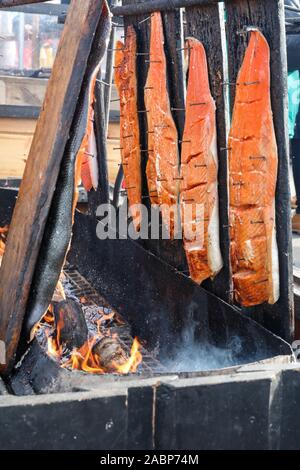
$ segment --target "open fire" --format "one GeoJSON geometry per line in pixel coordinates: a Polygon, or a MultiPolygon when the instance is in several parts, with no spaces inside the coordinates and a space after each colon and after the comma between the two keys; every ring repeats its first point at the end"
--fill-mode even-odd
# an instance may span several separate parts
{"type": "MultiPolygon", "coordinates": [[[[67,324],[69,318],[64,309],[60,310],[61,315],[57,316],[54,311],[56,307],[51,306],[35,330],[36,338],[46,338],[47,344],[46,346],[48,355],[60,363],[60,366],[72,370],[80,370],[89,373],[98,374],[113,373],[122,374],[135,373],[142,361],[142,355],[140,351],[140,344],[137,338],[134,338],[129,355],[122,346],[117,334],[110,330],[109,323],[113,321],[117,322],[122,320],[115,318],[115,312],[107,314],[102,314],[100,319],[96,320],[97,329],[96,332],[88,331],[87,337],[81,346],[70,349],[72,343],[68,342],[66,338],[67,324]],[[66,314],[66,323],[63,314],[66,314]]],[[[71,301],[70,306],[75,304],[71,301]]]]}

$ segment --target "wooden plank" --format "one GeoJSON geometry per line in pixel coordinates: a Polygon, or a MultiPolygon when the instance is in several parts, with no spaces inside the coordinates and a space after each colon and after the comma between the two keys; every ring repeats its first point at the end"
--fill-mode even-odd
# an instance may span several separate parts
{"type": "Polygon", "coordinates": [[[199,39],[204,45],[207,55],[211,91],[217,107],[216,115],[217,121],[218,146],[219,166],[219,195],[220,217],[220,235],[221,245],[224,267],[214,281],[206,281],[203,286],[224,300],[230,301],[232,288],[230,260],[229,257],[229,231],[228,208],[228,186],[226,183],[228,180],[228,154],[226,150],[229,125],[229,112],[226,98],[222,84],[227,78],[226,46],[226,42],[224,22],[224,10],[223,5],[214,4],[206,7],[192,7],[186,8],[186,24],[187,35],[199,39]]]}
{"type": "Polygon", "coordinates": [[[88,0],[81,2],[74,0],[71,5],[58,50],[52,73],[47,90],[42,111],[38,121],[13,217],[0,273],[1,280],[0,285],[0,349],[2,353],[0,371],[5,374],[12,368],[26,306],[28,295],[45,225],[56,183],[62,158],[67,141],[87,63],[93,39],[101,13],[103,0],[88,0]]]}
{"type": "MultiPolygon", "coordinates": [[[[294,327],[292,276],[292,249],[290,195],[289,180],[289,152],[288,129],[287,100],[287,71],[284,14],[284,0],[234,0],[226,2],[227,18],[227,29],[229,64],[229,81],[235,83],[248,41],[247,36],[239,34],[245,26],[254,26],[259,28],[265,36],[269,44],[271,53],[271,95],[275,129],[277,141],[279,159],[278,178],[276,196],[276,206],[277,238],[279,251],[280,273],[280,298],[277,304],[273,306],[264,305],[251,309],[245,309],[245,313],[254,318],[270,330],[287,340],[292,340],[294,327]]],[[[230,86],[231,107],[233,106],[235,93],[235,86],[230,86]]]]}

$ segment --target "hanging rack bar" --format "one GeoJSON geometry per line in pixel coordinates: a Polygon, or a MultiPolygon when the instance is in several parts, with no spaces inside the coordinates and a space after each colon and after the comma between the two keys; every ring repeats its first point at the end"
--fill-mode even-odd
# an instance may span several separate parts
{"type": "Polygon", "coordinates": [[[168,11],[173,10],[177,8],[193,6],[206,6],[215,4],[223,2],[221,0],[152,0],[152,1],[135,4],[119,6],[112,8],[112,12],[114,16],[125,16],[145,14],[151,13],[157,11],[168,11]]]}

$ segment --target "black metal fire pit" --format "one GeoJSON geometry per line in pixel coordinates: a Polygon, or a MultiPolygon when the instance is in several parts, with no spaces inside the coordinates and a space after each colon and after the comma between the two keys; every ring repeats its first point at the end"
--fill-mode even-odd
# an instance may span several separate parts
{"type": "MultiPolygon", "coordinates": [[[[69,282],[73,285],[73,294],[80,297],[83,292],[89,303],[99,307],[100,298],[126,320],[126,337],[130,344],[131,337],[138,336],[143,342],[144,363],[136,374],[125,376],[111,374],[95,375],[61,368],[57,362],[48,356],[37,340],[33,342],[12,376],[0,388],[0,449],[211,449],[215,448],[236,449],[296,448],[300,436],[297,423],[299,407],[297,389],[300,384],[298,365],[294,363],[290,346],[236,309],[204,290],[131,240],[114,240],[100,241],[96,236],[96,219],[77,212],[72,245],[65,272],[69,282]],[[191,344],[192,348],[181,364],[177,357],[184,355],[191,344]],[[199,368],[192,367],[198,360],[199,368]]],[[[9,223],[16,195],[14,190],[0,189],[0,225],[9,223]]]]}

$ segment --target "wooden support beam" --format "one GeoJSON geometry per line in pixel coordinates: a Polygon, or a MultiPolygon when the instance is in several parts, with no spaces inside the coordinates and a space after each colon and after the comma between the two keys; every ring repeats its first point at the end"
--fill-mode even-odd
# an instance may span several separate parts
{"type": "Polygon", "coordinates": [[[228,186],[226,182],[228,179],[228,164],[227,139],[229,128],[229,111],[225,92],[227,91],[222,85],[227,79],[226,40],[224,14],[224,7],[217,4],[203,7],[198,6],[186,8],[186,30],[187,36],[195,37],[203,43],[207,56],[211,93],[216,103],[219,167],[219,202],[220,224],[220,234],[221,246],[224,268],[213,281],[206,281],[203,286],[204,287],[226,301],[230,301],[232,296],[230,293],[232,290],[231,271],[229,255],[229,231],[228,208],[228,186]]]}
{"type": "MultiPolygon", "coordinates": [[[[233,0],[225,3],[227,14],[227,26],[229,77],[230,84],[236,82],[238,72],[242,63],[246,47],[248,42],[247,35],[241,33],[246,26],[258,27],[265,36],[270,47],[271,58],[271,98],[278,149],[279,164],[276,197],[276,217],[280,270],[280,299],[274,306],[264,305],[249,309],[244,309],[245,313],[261,323],[268,329],[289,341],[293,338],[294,324],[293,301],[292,243],[289,174],[289,149],[288,126],[287,87],[287,70],[286,49],[284,4],[283,0],[233,0]]],[[[235,86],[230,86],[230,96],[231,108],[233,107],[235,95],[235,86]]]]}
{"type": "Polygon", "coordinates": [[[40,0],[36,3],[32,3],[18,4],[11,6],[0,6],[3,11],[12,12],[23,12],[26,14],[41,15],[54,16],[59,17],[64,15],[66,19],[66,16],[68,9],[68,5],[61,4],[45,3],[41,3],[40,0]]]}
{"type": "Polygon", "coordinates": [[[43,105],[30,151],[12,221],[0,273],[0,372],[8,374],[14,363],[14,358],[18,342],[33,274],[60,167],[72,122],[94,36],[101,14],[103,0],[85,0],[84,2],[73,0],[70,7],[43,105]]]}

